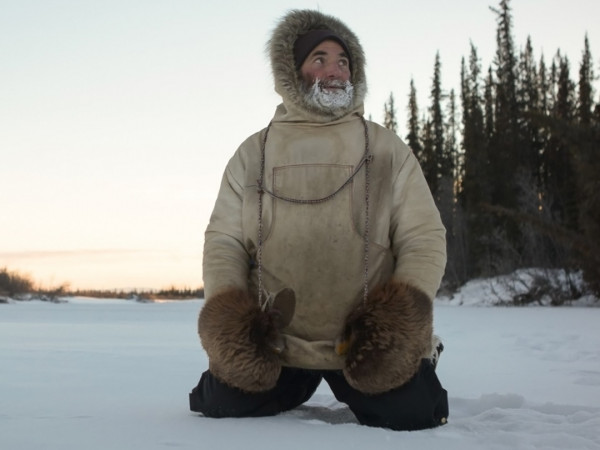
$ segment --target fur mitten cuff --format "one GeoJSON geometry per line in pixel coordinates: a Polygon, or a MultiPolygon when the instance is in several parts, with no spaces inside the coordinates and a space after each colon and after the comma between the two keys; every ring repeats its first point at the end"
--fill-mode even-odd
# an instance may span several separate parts
{"type": "Polygon", "coordinates": [[[281,364],[277,351],[280,340],[277,314],[266,312],[261,310],[256,299],[252,298],[248,293],[238,289],[232,289],[221,293],[207,300],[199,315],[198,330],[202,344],[208,355],[210,372],[222,382],[247,392],[259,392],[269,390],[275,386],[281,371],[281,364]]]}
{"type": "Polygon", "coordinates": [[[362,304],[348,316],[341,340],[347,347],[346,365],[343,371],[346,379],[351,386],[365,394],[378,394],[400,386],[408,382],[418,370],[421,360],[431,347],[433,314],[432,301],[423,291],[404,283],[391,281],[369,293],[366,303],[362,304]]]}

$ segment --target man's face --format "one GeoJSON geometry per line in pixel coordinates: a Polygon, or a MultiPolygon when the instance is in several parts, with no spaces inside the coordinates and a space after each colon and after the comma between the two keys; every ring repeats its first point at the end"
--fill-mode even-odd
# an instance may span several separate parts
{"type": "Polygon", "coordinates": [[[333,90],[340,89],[338,82],[329,88],[328,82],[335,81],[344,83],[350,80],[351,76],[348,56],[340,45],[336,41],[330,40],[325,40],[315,47],[305,60],[300,69],[301,74],[306,86],[311,86],[318,79],[322,84],[322,88],[326,90],[333,90]]]}

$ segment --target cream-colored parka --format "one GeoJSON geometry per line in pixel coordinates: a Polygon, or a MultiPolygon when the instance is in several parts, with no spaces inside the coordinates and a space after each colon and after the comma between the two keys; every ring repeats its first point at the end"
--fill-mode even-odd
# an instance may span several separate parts
{"type": "Polygon", "coordinates": [[[261,155],[264,147],[264,188],[278,196],[300,200],[312,200],[327,197],[350,179],[343,189],[329,200],[312,204],[291,202],[262,193],[262,237],[261,280],[264,298],[269,301],[285,288],[295,295],[295,310],[291,323],[283,329],[285,348],[281,355],[282,364],[295,367],[322,369],[342,369],[345,359],[334,351],[335,342],[342,332],[347,315],[362,302],[366,272],[369,290],[392,279],[417,287],[433,300],[443,275],[446,259],[444,228],[419,164],[410,149],[392,132],[374,123],[362,119],[364,97],[366,90],[363,53],[357,38],[345,25],[334,18],[314,11],[298,11],[279,23],[269,44],[276,89],[284,101],[277,108],[265,140],[266,128],[251,136],[242,144],[228,163],[205,237],[203,276],[206,299],[233,287],[255,292],[258,288],[259,180],[261,176],[261,155]],[[355,98],[348,110],[335,116],[324,113],[306,103],[299,89],[301,80],[294,64],[292,49],[296,38],[309,30],[324,28],[332,30],[344,39],[350,51],[355,98]],[[365,164],[352,176],[367,151],[371,156],[367,178],[365,164]]]}

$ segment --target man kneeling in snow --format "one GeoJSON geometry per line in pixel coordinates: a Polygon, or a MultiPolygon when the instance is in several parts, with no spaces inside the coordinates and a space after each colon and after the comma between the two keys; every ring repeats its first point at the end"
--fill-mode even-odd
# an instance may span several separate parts
{"type": "Polygon", "coordinates": [[[356,35],[338,19],[315,11],[299,10],[288,13],[278,24],[268,44],[276,90],[283,98],[269,126],[245,140],[229,162],[205,237],[204,260],[205,303],[198,320],[200,338],[209,358],[209,367],[189,396],[191,409],[210,417],[244,417],[273,415],[296,407],[309,399],[324,378],[338,400],[347,404],[361,424],[401,430],[424,429],[445,423],[448,415],[447,395],[434,372],[442,343],[433,335],[433,300],[443,275],[446,260],[444,227],[416,158],[396,134],[362,118],[366,93],[365,58],[356,35]]]}

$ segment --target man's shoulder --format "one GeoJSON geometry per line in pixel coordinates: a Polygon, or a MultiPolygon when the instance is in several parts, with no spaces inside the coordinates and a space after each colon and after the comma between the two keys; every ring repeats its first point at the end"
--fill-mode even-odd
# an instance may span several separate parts
{"type": "Polygon", "coordinates": [[[385,151],[404,154],[412,153],[410,147],[398,136],[396,132],[386,128],[375,122],[367,121],[369,128],[370,139],[374,147],[380,151],[385,151]]]}
{"type": "Polygon", "coordinates": [[[244,140],[242,142],[237,149],[233,157],[248,157],[248,155],[252,155],[256,154],[260,152],[261,146],[265,136],[266,128],[264,128],[250,135],[244,140]]]}
{"type": "Polygon", "coordinates": [[[243,179],[245,176],[245,172],[250,168],[257,166],[261,156],[261,148],[266,129],[262,129],[248,136],[238,147],[228,161],[226,170],[230,175],[237,179],[243,179]]]}

